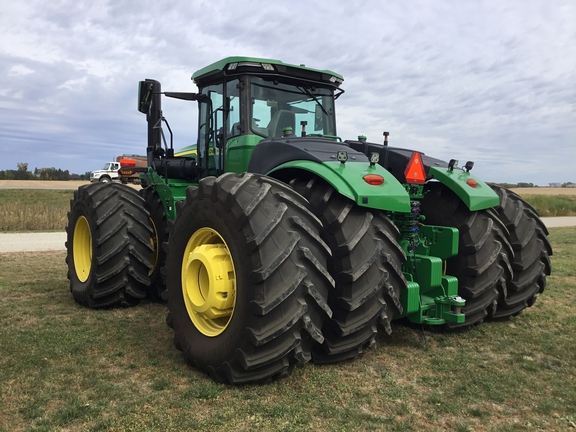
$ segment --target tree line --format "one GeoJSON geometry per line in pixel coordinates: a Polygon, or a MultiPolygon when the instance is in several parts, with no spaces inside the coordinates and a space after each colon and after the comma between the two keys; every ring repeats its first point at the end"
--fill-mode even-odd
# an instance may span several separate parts
{"type": "MultiPolygon", "coordinates": [[[[516,184],[506,183],[498,183],[502,186],[506,188],[529,188],[536,187],[534,188],[542,187],[532,183],[520,182],[516,184]]],[[[557,182],[549,183],[548,186],[543,187],[558,188],[572,188],[576,187],[576,183],[570,182],[563,182],[565,183],[557,182]]]]}
{"type": "Polygon", "coordinates": [[[16,170],[0,170],[0,180],[60,180],[64,181],[71,180],[90,180],[90,173],[89,171],[83,174],[77,174],[71,173],[67,170],[57,169],[53,167],[49,168],[35,168],[33,172],[28,171],[28,163],[24,162],[19,162],[16,170]]]}

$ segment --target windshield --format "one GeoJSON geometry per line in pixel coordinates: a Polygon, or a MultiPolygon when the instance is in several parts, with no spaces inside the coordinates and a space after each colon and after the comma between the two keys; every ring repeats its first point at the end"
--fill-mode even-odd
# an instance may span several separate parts
{"type": "Polygon", "coordinates": [[[251,129],[253,133],[267,137],[282,137],[284,128],[291,127],[295,136],[312,135],[336,135],[334,115],[333,91],[331,89],[313,87],[308,84],[287,84],[272,80],[268,80],[258,77],[253,77],[251,81],[252,111],[251,129]]]}
{"type": "Polygon", "coordinates": [[[114,167],[112,163],[109,162],[104,165],[103,170],[112,170],[114,167]]]}

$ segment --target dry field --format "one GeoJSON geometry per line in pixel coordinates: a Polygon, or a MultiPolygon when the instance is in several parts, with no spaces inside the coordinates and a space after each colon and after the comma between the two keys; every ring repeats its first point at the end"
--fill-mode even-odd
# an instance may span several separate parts
{"type": "Polygon", "coordinates": [[[557,188],[541,187],[536,188],[516,188],[510,189],[514,192],[521,196],[534,195],[576,195],[576,188],[557,188]]]}
{"type": "MultiPolygon", "coordinates": [[[[74,190],[83,185],[89,184],[89,181],[65,181],[31,180],[0,180],[0,189],[67,189],[74,190]]],[[[135,185],[129,184],[129,186],[140,189],[140,185],[135,185]]]]}
{"type": "Polygon", "coordinates": [[[30,180],[0,180],[0,188],[10,189],[11,188],[26,188],[49,189],[76,189],[80,186],[89,183],[89,181],[64,181],[30,180]]]}

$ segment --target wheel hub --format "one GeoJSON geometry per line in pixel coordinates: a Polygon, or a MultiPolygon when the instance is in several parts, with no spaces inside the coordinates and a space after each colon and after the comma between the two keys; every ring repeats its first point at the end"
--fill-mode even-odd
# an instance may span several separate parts
{"type": "Polygon", "coordinates": [[[209,228],[204,228],[199,230],[190,238],[184,254],[182,266],[182,286],[185,303],[190,318],[198,330],[205,335],[211,337],[219,335],[226,329],[234,311],[236,292],[235,273],[232,258],[228,248],[221,236],[215,231],[209,228]]]}
{"type": "Polygon", "coordinates": [[[86,217],[80,216],[77,220],[75,225],[73,239],[73,254],[74,266],[78,280],[83,283],[87,281],[91,272],[92,256],[92,238],[89,225],[86,217]]]}

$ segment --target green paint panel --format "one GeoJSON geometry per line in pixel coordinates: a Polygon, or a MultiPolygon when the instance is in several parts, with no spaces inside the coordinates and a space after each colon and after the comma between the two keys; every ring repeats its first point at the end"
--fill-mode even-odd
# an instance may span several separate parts
{"type": "Polygon", "coordinates": [[[475,211],[493,207],[499,205],[499,200],[498,196],[486,183],[469,173],[459,169],[455,169],[451,172],[448,168],[430,167],[428,174],[448,187],[455,192],[471,211],[475,211]],[[467,184],[468,179],[476,182],[476,186],[472,187],[467,184]]]}
{"type": "Polygon", "coordinates": [[[402,184],[398,182],[394,176],[382,167],[378,165],[372,166],[367,162],[350,162],[342,163],[335,161],[328,161],[321,164],[311,161],[300,160],[288,162],[279,166],[269,173],[285,169],[302,169],[316,174],[332,185],[338,192],[354,201],[360,206],[382,210],[401,212],[411,212],[409,196],[402,184]],[[380,185],[371,185],[362,180],[366,174],[378,174],[384,178],[384,183],[380,185]]]}
{"type": "Polygon", "coordinates": [[[187,146],[175,152],[174,156],[179,157],[191,156],[195,156],[197,153],[197,144],[193,144],[188,146],[187,146]]]}
{"type": "Polygon", "coordinates": [[[453,227],[445,227],[439,226],[425,225],[420,227],[420,231],[425,238],[424,243],[416,250],[420,254],[425,254],[435,256],[443,260],[445,260],[453,256],[457,255],[458,251],[459,233],[458,229],[453,227]]]}
{"type": "Polygon", "coordinates": [[[442,261],[440,258],[433,256],[428,256],[416,254],[414,258],[408,257],[415,261],[414,268],[418,277],[417,281],[419,284],[423,293],[425,293],[441,286],[442,268],[442,261]]]}
{"type": "Polygon", "coordinates": [[[457,296],[458,294],[458,280],[455,276],[444,275],[442,278],[442,286],[447,297],[448,296],[457,296]]]}
{"type": "Polygon", "coordinates": [[[409,315],[414,313],[420,310],[420,290],[419,285],[415,282],[409,281],[407,285],[407,289],[401,291],[400,300],[403,307],[403,316],[409,315]]]}
{"type": "Polygon", "coordinates": [[[226,171],[240,174],[247,171],[251,155],[254,148],[263,138],[263,137],[255,135],[245,135],[228,139],[226,147],[226,171]]]}
{"type": "Polygon", "coordinates": [[[180,180],[166,179],[158,175],[153,169],[149,167],[147,172],[140,175],[150,184],[154,186],[163,203],[166,215],[168,220],[174,220],[176,216],[176,202],[179,201],[184,200],[186,196],[186,189],[190,186],[197,186],[197,183],[180,180]]]}

